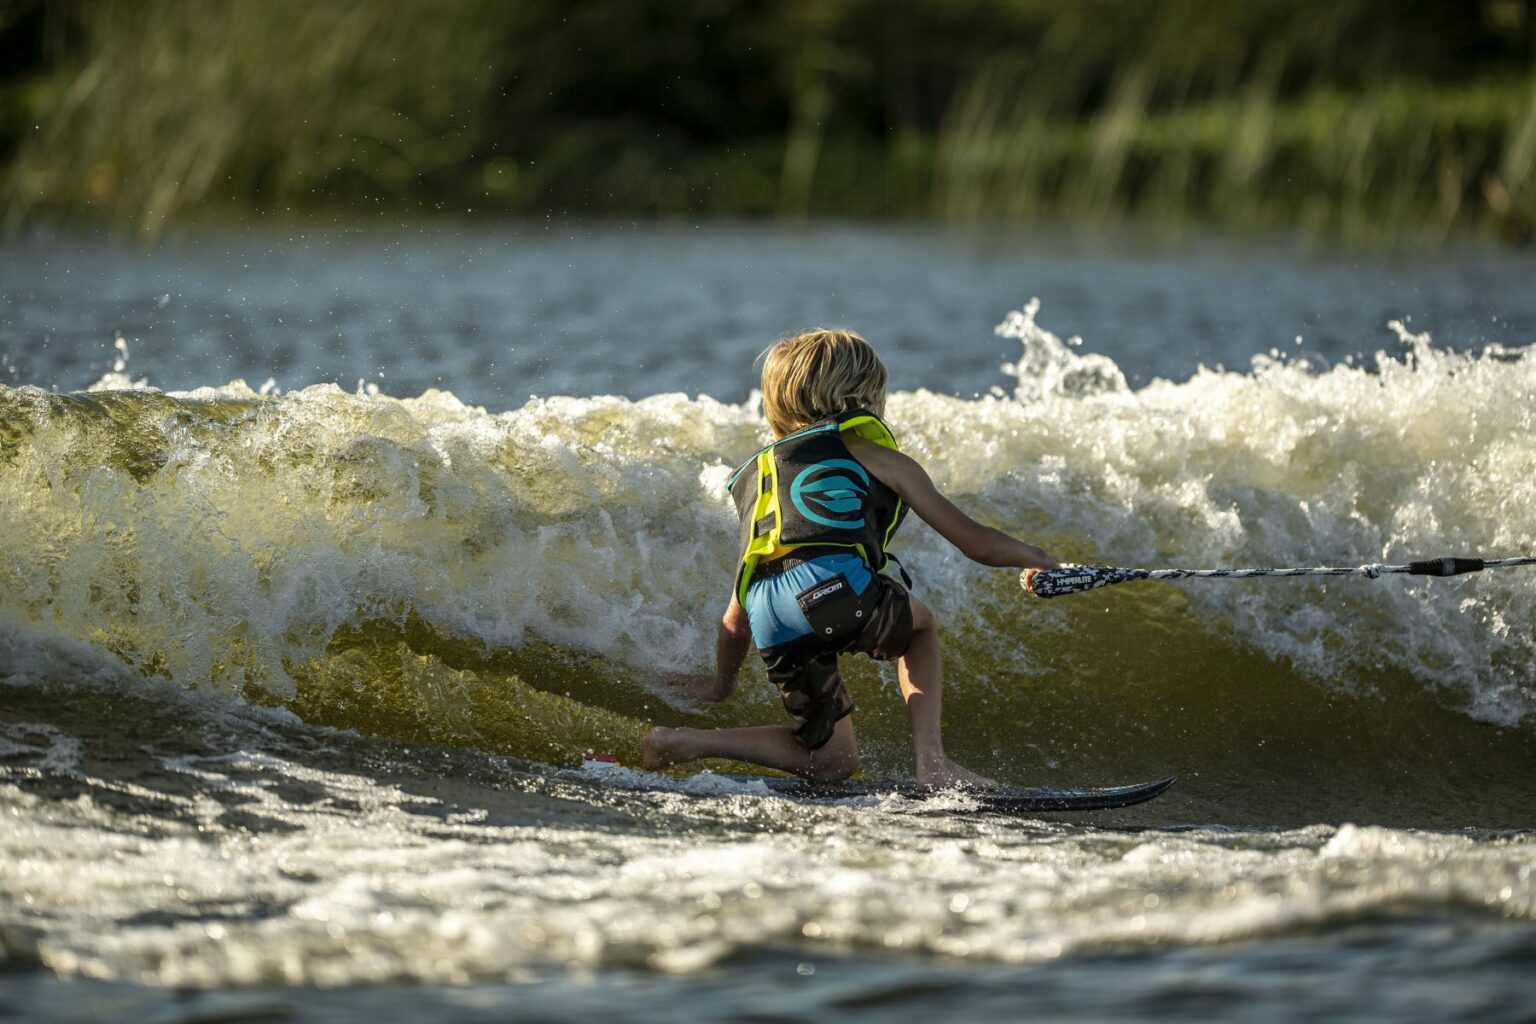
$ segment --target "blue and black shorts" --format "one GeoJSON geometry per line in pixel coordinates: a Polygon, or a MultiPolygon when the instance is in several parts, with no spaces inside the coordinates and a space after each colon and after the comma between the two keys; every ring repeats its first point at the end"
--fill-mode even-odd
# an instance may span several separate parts
{"type": "Polygon", "coordinates": [[[909,648],[913,630],[910,597],[903,585],[881,574],[873,573],[856,553],[836,553],[798,562],[780,570],[773,562],[756,570],[747,593],[746,611],[769,678],[779,691],[786,711],[796,723],[795,735],[812,751],[829,742],[839,720],[855,710],[838,670],[837,657],[844,653],[862,653],[881,661],[900,658],[909,648]]]}

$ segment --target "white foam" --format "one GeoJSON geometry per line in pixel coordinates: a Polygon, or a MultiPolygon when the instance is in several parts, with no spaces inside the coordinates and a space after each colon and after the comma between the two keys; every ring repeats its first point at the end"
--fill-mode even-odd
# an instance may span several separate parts
{"type": "MultiPolygon", "coordinates": [[[[578,814],[504,825],[475,805],[446,816],[439,801],[403,786],[262,751],[238,749],[222,754],[166,757],[164,765],[195,783],[194,795],[169,819],[98,806],[89,799],[34,801],[5,792],[13,813],[0,835],[0,901],[43,932],[39,953],[55,972],[168,986],[341,985],[411,981],[454,984],[549,967],[645,966],[672,972],[700,971],[738,949],[794,948],[809,957],[856,948],[1004,963],[1037,963],[1066,955],[1154,942],[1167,946],[1238,941],[1432,904],[1536,922],[1536,885],[1529,868],[1531,836],[1477,842],[1460,836],[1347,826],[1278,833],[1189,832],[1120,834],[1095,830],[1004,826],[985,818],[891,815],[878,808],[805,810],[780,800],[690,802],[715,818],[662,814],[631,827],[578,814]],[[256,831],[225,817],[232,807],[272,823],[256,831]]],[[[23,726],[6,738],[38,752],[57,737],[23,726]]]]}

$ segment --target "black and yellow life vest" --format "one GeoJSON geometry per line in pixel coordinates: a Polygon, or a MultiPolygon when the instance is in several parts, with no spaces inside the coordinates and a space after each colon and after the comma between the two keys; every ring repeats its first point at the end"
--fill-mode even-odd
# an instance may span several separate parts
{"type": "Polygon", "coordinates": [[[854,409],[796,431],[760,450],[734,472],[727,482],[742,520],[742,558],[737,583],[737,596],[743,603],[753,572],[761,562],[777,559],[796,549],[833,547],[855,550],[876,573],[889,561],[885,548],[908,510],[899,496],[854,459],[842,439],[847,432],[896,451],[897,445],[887,426],[872,411],[854,409]]]}

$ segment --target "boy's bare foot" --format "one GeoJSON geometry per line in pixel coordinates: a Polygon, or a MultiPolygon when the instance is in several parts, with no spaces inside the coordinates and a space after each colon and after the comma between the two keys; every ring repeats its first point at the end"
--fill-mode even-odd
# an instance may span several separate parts
{"type": "Polygon", "coordinates": [[[946,758],[939,758],[925,765],[920,763],[917,769],[917,782],[922,786],[932,788],[966,788],[982,790],[993,790],[999,788],[999,782],[973,772],[946,758]]]}
{"type": "Polygon", "coordinates": [[[652,771],[672,765],[681,759],[675,753],[672,742],[674,730],[659,726],[653,728],[642,741],[642,766],[645,770],[652,771]]]}

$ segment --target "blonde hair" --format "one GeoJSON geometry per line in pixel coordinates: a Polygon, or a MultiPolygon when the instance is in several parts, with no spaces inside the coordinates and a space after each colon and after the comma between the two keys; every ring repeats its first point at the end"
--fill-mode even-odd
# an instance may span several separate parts
{"type": "Polygon", "coordinates": [[[840,329],[816,328],[778,341],[758,356],[763,364],[761,383],[765,415],[772,430],[779,437],[849,409],[866,408],[879,415],[883,413],[888,372],[870,344],[856,333],[840,329]]]}

